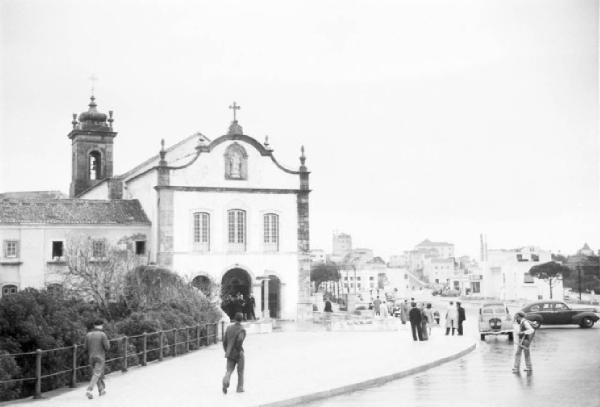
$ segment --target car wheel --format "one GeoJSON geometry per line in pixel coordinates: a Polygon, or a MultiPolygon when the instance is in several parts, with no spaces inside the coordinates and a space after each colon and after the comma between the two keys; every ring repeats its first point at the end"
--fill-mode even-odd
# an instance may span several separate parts
{"type": "Polygon", "coordinates": [[[507,334],[508,336],[508,341],[512,342],[514,339],[513,333],[512,332],[507,334]]]}
{"type": "Polygon", "coordinates": [[[541,325],[542,324],[541,321],[537,320],[533,320],[529,322],[534,329],[538,329],[541,325]]]}
{"type": "Polygon", "coordinates": [[[581,320],[580,325],[583,328],[590,328],[594,326],[595,321],[588,317],[585,317],[581,320]]]}
{"type": "Polygon", "coordinates": [[[480,339],[483,341],[485,341],[485,336],[487,335],[483,334],[480,334],[480,339]]]}

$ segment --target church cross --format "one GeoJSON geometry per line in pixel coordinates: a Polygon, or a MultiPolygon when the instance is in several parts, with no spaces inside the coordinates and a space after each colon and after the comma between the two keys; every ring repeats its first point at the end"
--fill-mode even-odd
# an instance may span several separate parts
{"type": "Polygon", "coordinates": [[[232,105],[229,106],[229,108],[233,110],[233,120],[236,121],[237,121],[236,116],[236,110],[240,110],[242,108],[238,105],[237,105],[235,101],[234,101],[232,105]]]}
{"type": "Polygon", "coordinates": [[[87,79],[89,79],[92,85],[91,88],[91,93],[92,97],[94,95],[95,87],[95,83],[98,79],[98,77],[94,74],[93,74],[87,79]]]}

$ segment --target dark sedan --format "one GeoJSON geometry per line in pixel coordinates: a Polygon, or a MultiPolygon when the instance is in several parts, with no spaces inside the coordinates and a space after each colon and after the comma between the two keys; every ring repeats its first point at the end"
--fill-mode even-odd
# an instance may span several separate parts
{"type": "Polygon", "coordinates": [[[546,300],[528,304],[521,310],[526,313],[526,318],[530,321],[532,326],[537,329],[543,324],[550,325],[576,324],[583,328],[591,328],[600,318],[594,309],[586,308],[572,308],[563,302],[555,300],[546,300]]]}

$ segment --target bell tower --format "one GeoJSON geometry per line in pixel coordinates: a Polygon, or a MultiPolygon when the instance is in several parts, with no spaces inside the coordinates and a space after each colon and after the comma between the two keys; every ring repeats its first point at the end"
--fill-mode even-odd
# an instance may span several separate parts
{"type": "Polygon", "coordinates": [[[113,140],[117,133],[113,131],[113,112],[109,110],[109,117],[104,113],[98,112],[93,94],[90,101],[88,110],[78,116],[74,112],[72,123],[73,128],[67,137],[72,140],[72,179],[70,187],[70,198],[77,197],[84,191],[102,181],[113,176],[113,140]]]}

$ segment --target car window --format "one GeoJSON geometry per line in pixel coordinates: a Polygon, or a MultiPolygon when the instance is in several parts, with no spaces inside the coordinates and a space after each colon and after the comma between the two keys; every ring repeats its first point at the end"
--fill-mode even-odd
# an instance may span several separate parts
{"type": "Polygon", "coordinates": [[[565,310],[569,308],[564,304],[562,303],[555,303],[554,306],[555,310],[565,310]]]}
{"type": "Polygon", "coordinates": [[[482,313],[487,314],[492,314],[494,312],[493,308],[492,308],[487,307],[482,309],[482,313]]]}
{"type": "Polygon", "coordinates": [[[544,303],[542,307],[542,310],[545,311],[549,311],[553,309],[553,304],[549,303],[544,303]]]}
{"type": "Polygon", "coordinates": [[[529,310],[529,311],[536,312],[534,311],[539,311],[540,309],[540,305],[538,304],[534,305],[532,305],[529,310]]]}

